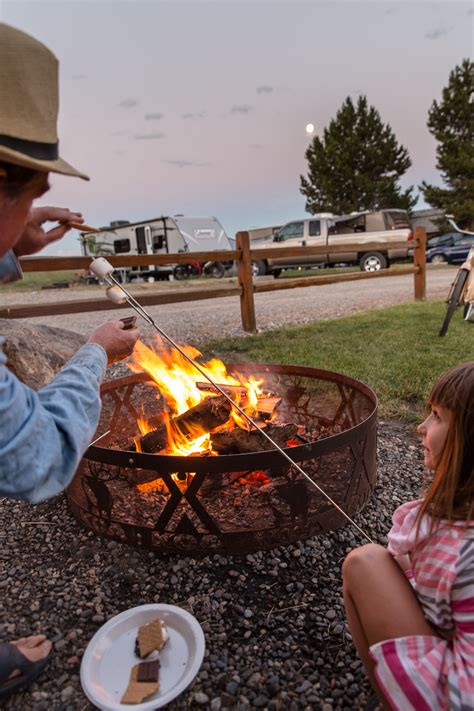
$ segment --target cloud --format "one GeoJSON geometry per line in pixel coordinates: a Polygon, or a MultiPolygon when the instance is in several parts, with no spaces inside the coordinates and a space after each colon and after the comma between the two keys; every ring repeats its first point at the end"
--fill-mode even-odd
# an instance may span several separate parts
{"type": "Polygon", "coordinates": [[[145,120],[159,120],[163,118],[163,114],[161,113],[150,113],[145,115],[145,120]]]}
{"type": "Polygon", "coordinates": [[[202,118],[206,115],[204,111],[203,112],[191,113],[186,113],[181,115],[182,120],[183,119],[191,119],[202,118]]]}
{"type": "Polygon", "coordinates": [[[254,144],[249,144],[249,147],[255,149],[261,149],[262,147],[262,145],[257,143],[252,143],[254,144]]]}
{"type": "Polygon", "coordinates": [[[87,78],[87,76],[82,74],[75,74],[77,75],[72,75],[72,77],[70,77],[74,80],[82,80],[87,78]]]}
{"type": "Polygon", "coordinates": [[[163,138],[166,135],[162,132],[150,132],[152,133],[141,134],[137,134],[134,136],[135,140],[155,140],[163,138]]]}
{"type": "Polygon", "coordinates": [[[124,108],[131,108],[135,107],[138,103],[136,99],[130,98],[124,98],[118,105],[119,107],[124,108]]]}
{"type": "Polygon", "coordinates": [[[440,27],[438,28],[430,31],[425,34],[425,38],[432,40],[435,40],[447,35],[450,31],[451,33],[452,28],[446,28],[440,27]]]}
{"type": "Polygon", "coordinates": [[[230,113],[233,114],[248,114],[251,110],[252,112],[252,108],[251,106],[246,104],[241,104],[243,105],[236,105],[231,108],[230,113]]]}
{"type": "Polygon", "coordinates": [[[266,85],[261,85],[256,88],[257,95],[258,94],[268,94],[273,92],[274,91],[274,87],[266,85]]]}
{"type": "Polygon", "coordinates": [[[199,162],[187,160],[180,160],[177,159],[173,160],[162,160],[162,162],[182,168],[189,167],[204,167],[212,164],[208,162],[199,162]]]}

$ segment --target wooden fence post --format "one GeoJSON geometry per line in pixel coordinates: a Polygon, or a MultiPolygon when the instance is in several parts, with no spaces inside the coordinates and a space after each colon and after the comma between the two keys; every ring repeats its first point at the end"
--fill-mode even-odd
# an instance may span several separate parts
{"type": "Polygon", "coordinates": [[[414,233],[416,244],[413,257],[414,265],[418,270],[414,275],[414,296],[415,300],[422,301],[426,300],[426,240],[427,238],[425,229],[422,227],[416,227],[414,233]]]}
{"type": "Polygon", "coordinates": [[[239,284],[242,290],[240,296],[242,326],[245,332],[256,332],[256,323],[254,297],[254,288],[252,274],[252,266],[251,262],[249,233],[246,231],[241,231],[236,233],[236,243],[237,249],[241,252],[241,256],[237,261],[237,272],[239,284]]]}

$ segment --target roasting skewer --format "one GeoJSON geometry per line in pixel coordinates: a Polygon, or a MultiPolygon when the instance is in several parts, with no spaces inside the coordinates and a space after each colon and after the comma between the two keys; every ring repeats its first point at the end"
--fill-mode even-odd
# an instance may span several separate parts
{"type": "Polygon", "coordinates": [[[339,511],[352,526],[369,542],[374,543],[368,535],[312,478],[266,433],[264,428],[262,428],[236,403],[232,399],[219,384],[215,383],[202,367],[181,348],[171,337],[167,335],[133,296],[113,275],[114,268],[104,257],[99,257],[91,261],[90,270],[100,279],[104,279],[109,286],[106,290],[107,297],[114,303],[119,304],[127,303],[132,308],[150,325],[159,333],[161,337],[180,353],[220,394],[226,398],[230,403],[245,419],[250,425],[261,433],[286,460],[318,490],[335,509],[339,511]]]}

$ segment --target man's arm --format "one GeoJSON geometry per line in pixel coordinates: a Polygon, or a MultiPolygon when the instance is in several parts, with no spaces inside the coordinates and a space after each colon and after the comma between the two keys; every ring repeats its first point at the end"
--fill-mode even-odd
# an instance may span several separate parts
{"type": "Polygon", "coordinates": [[[0,495],[37,502],[55,495],[64,489],[70,482],[82,456],[93,436],[97,425],[100,409],[99,384],[105,372],[107,356],[102,347],[91,342],[82,347],[50,384],[37,393],[19,381],[5,366],[5,356],[0,352],[0,495]]]}
{"type": "Polygon", "coordinates": [[[124,329],[122,321],[108,321],[96,328],[86,343],[47,386],[36,392],[20,382],[5,366],[6,359],[1,350],[2,340],[0,336],[0,496],[9,496],[35,502],[51,497],[63,490],[69,483],[96,429],[100,410],[99,385],[105,373],[107,363],[123,358],[131,353],[139,334],[138,328],[124,329]]]}

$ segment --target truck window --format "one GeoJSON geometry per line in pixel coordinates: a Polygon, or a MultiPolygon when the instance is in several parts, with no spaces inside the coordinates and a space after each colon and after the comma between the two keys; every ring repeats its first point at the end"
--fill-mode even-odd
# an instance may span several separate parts
{"type": "Polygon", "coordinates": [[[334,236],[364,232],[366,231],[365,222],[365,215],[358,215],[356,217],[329,223],[329,235],[334,236]]]}
{"type": "Polygon", "coordinates": [[[309,236],[320,236],[321,232],[321,224],[319,220],[310,220],[309,223],[309,236]]]}
{"type": "Polygon", "coordinates": [[[284,241],[291,238],[303,238],[304,232],[304,222],[302,221],[297,222],[289,223],[282,228],[278,233],[279,241],[284,241]]]}
{"type": "MultiPolygon", "coordinates": [[[[385,225],[383,213],[381,212],[374,212],[366,215],[366,232],[372,232],[383,231],[387,229],[385,225]]],[[[388,228],[391,229],[391,227],[388,228]]]]}
{"type": "Polygon", "coordinates": [[[114,250],[116,254],[125,253],[129,253],[131,248],[130,241],[129,239],[122,239],[118,240],[114,240],[114,250]]]}
{"type": "Polygon", "coordinates": [[[383,214],[385,218],[386,229],[403,229],[410,228],[410,222],[408,213],[404,210],[382,210],[383,214]]]}

